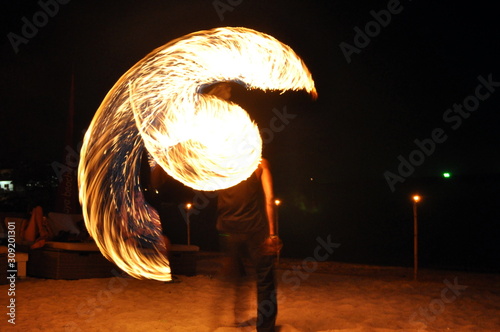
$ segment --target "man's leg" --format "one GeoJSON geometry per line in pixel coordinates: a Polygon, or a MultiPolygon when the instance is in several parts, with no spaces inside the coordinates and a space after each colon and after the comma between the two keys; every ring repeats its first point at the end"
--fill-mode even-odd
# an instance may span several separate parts
{"type": "Polygon", "coordinates": [[[256,267],[257,279],[257,296],[258,306],[257,327],[257,331],[261,332],[274,331],[278,308],[277,304],[276,283],[275,270],[274,266],[275,256],[261,256],[256,267]]]}
{"type": "Polygon", "coordinates": [[[225,280],[230,288],[227,290],[232,292],[234,307],[234,323],[238,326],[246,324],[248,308],[248,296],[249,296],[245,281],[243,277],[246,275],[244,264],[242,259],[245,255],[246,250],[246,241],[248,236],[245,234],[221,234],[220,239],[220,244],[225,254],[223,265],[223,271],[222,280],[225,280]]]}
{"type": "Polygon", "coordinates": [[[258,307],[257,318],[257,332],[263,332],[274,331],[278,309],[277,303],[275,267],[275,256],[262,255],[262,245],[268,234],[262,233],[264,234],[255,234],[251,240],[250,248],[256,272],[257,284],[257,303],[258,307]]]}

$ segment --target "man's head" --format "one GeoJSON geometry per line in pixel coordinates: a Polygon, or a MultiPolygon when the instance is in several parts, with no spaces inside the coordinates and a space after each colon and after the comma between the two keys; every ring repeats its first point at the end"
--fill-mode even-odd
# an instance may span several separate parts
{"type": "Polygon", "coordinates": [[[210,86],[207,92],[205,92],[206,94],[213,95],[222,99],[227,100],[232,97],[231,96],[231,90],[232,88],[229,82],[220,82],[210,86]]]}

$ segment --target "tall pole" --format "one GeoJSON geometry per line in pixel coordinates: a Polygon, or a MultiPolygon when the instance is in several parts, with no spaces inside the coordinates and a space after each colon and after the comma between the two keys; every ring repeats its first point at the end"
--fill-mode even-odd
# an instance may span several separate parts
{"type": "MultiPolygon", "coordinates": [[[[275,210],[275,235],[279,236],[279,205],[281,204],[281,200],[277,199],[274,201],[276,207],[275,210]]],[[[278,250],[277,257],[277,262],[279,265],[280,253],[278,250]]]]}
{"type": "Polygon", "coordinates": [[[277,199],[276,199],[274,203],[275,203],[276,208],[275,209],[275,235],[278,235],[279,237],[279,213],[278,209],[280,204],[281,204],[281,200],[277,199]]]}
{"type": "MultiPolygon", "coordinates": [[[[55,202],[55,212],[59,212],[67,214],[73,214],[77,213],[79,209],[77,175],[78,157],[73,148],[74,118],[75,89],[74,80],[74,76],[72,73],[71,80],[68,114],[66,124],[65,141],[65,145],[63,156],[63,164],[55,168],[54,169],[58,175],[58,190],[55,202]]],[[[54,162],[51,166],[55,167],[54,162]]]]}
{"type": "Polygon", "coordinates": [[[417,204],[420,200],[420,196],[418,195],[414,195],[413,198],[413,212],[414,234],[414,280],[417,280],[418,266],[418,225],[417,208],[417,204]]]}
{"type": "Polygon", "coordinates": [[[189,247],[190,243],[190,210],[192,205],[189,203],[187,204],[186,205],[186,209],[187,233],[187,244],[189,247]]]}
{"type": "Polygon", "coordinates": [[[188,211],[187,220],[188,220],[187,225],[187,244],[189,247],[190,243],[190,226],[189,213],[188,211]]]}

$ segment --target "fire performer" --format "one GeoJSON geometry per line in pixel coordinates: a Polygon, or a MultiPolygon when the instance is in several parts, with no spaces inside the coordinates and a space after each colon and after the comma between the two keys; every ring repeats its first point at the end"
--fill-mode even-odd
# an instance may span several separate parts
{"type": "MultiPolygon", "coordinates": [[[[225,272],[230,275],[235,282],[239,283],[242,272],[242,258],[249,258],[255,270],[257,282],[257,317],[256,324],[258,332],[265,331],[274,331],[278,309],[276,292],[275,259],[282,245],[281,241],[276,233],[275,209],[272,178],[269,163],[266,159],[262,159],[258,167],[249,178],[232,187],[218,191],[217,210],[217,227],[220,237],[220,244],[226,255],[225,262],[225,272]]],[[[231,87],[229,83],[218,83],[208,93],[227,100],[231,95],[231,87]]],[[[240,326],[251,323],[248,321],[243,323],[239,322],[240,326]]],[[[237,301],[241,300],[236,293],[237,301]]],[[[235,314],[238,308],[235,303],[235,314]]]]}

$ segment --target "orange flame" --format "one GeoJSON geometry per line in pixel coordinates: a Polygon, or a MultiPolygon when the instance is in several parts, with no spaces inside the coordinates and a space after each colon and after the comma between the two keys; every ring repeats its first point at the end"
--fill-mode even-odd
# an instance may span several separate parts
{"type": "Polygon", "coordinates": [[[241,107],[212,96],[199,94],[203,87],[220,81],[237,81],[250,89],[257,88],[264,90],[295,90],[304,89],[316,97],[316,92],[311,75],[301,59],[287,46],[268,35],[244,28],[220,28],[193,33],[173,41],[155,50],[125,73],[109,92],[97,112],[85,136],[79,168],[80,199],[87,227],[104,255],[133,277],[171,280],[169,262],[164,254],[166,250],[158,214],[144,199],[139,180],[139,171],[144,148],[169,175],[188,186],[200,190],[216,190],[230,187],[249,177],[256,168],[261,158],[262,141],[257,127],[241,107]]]}

